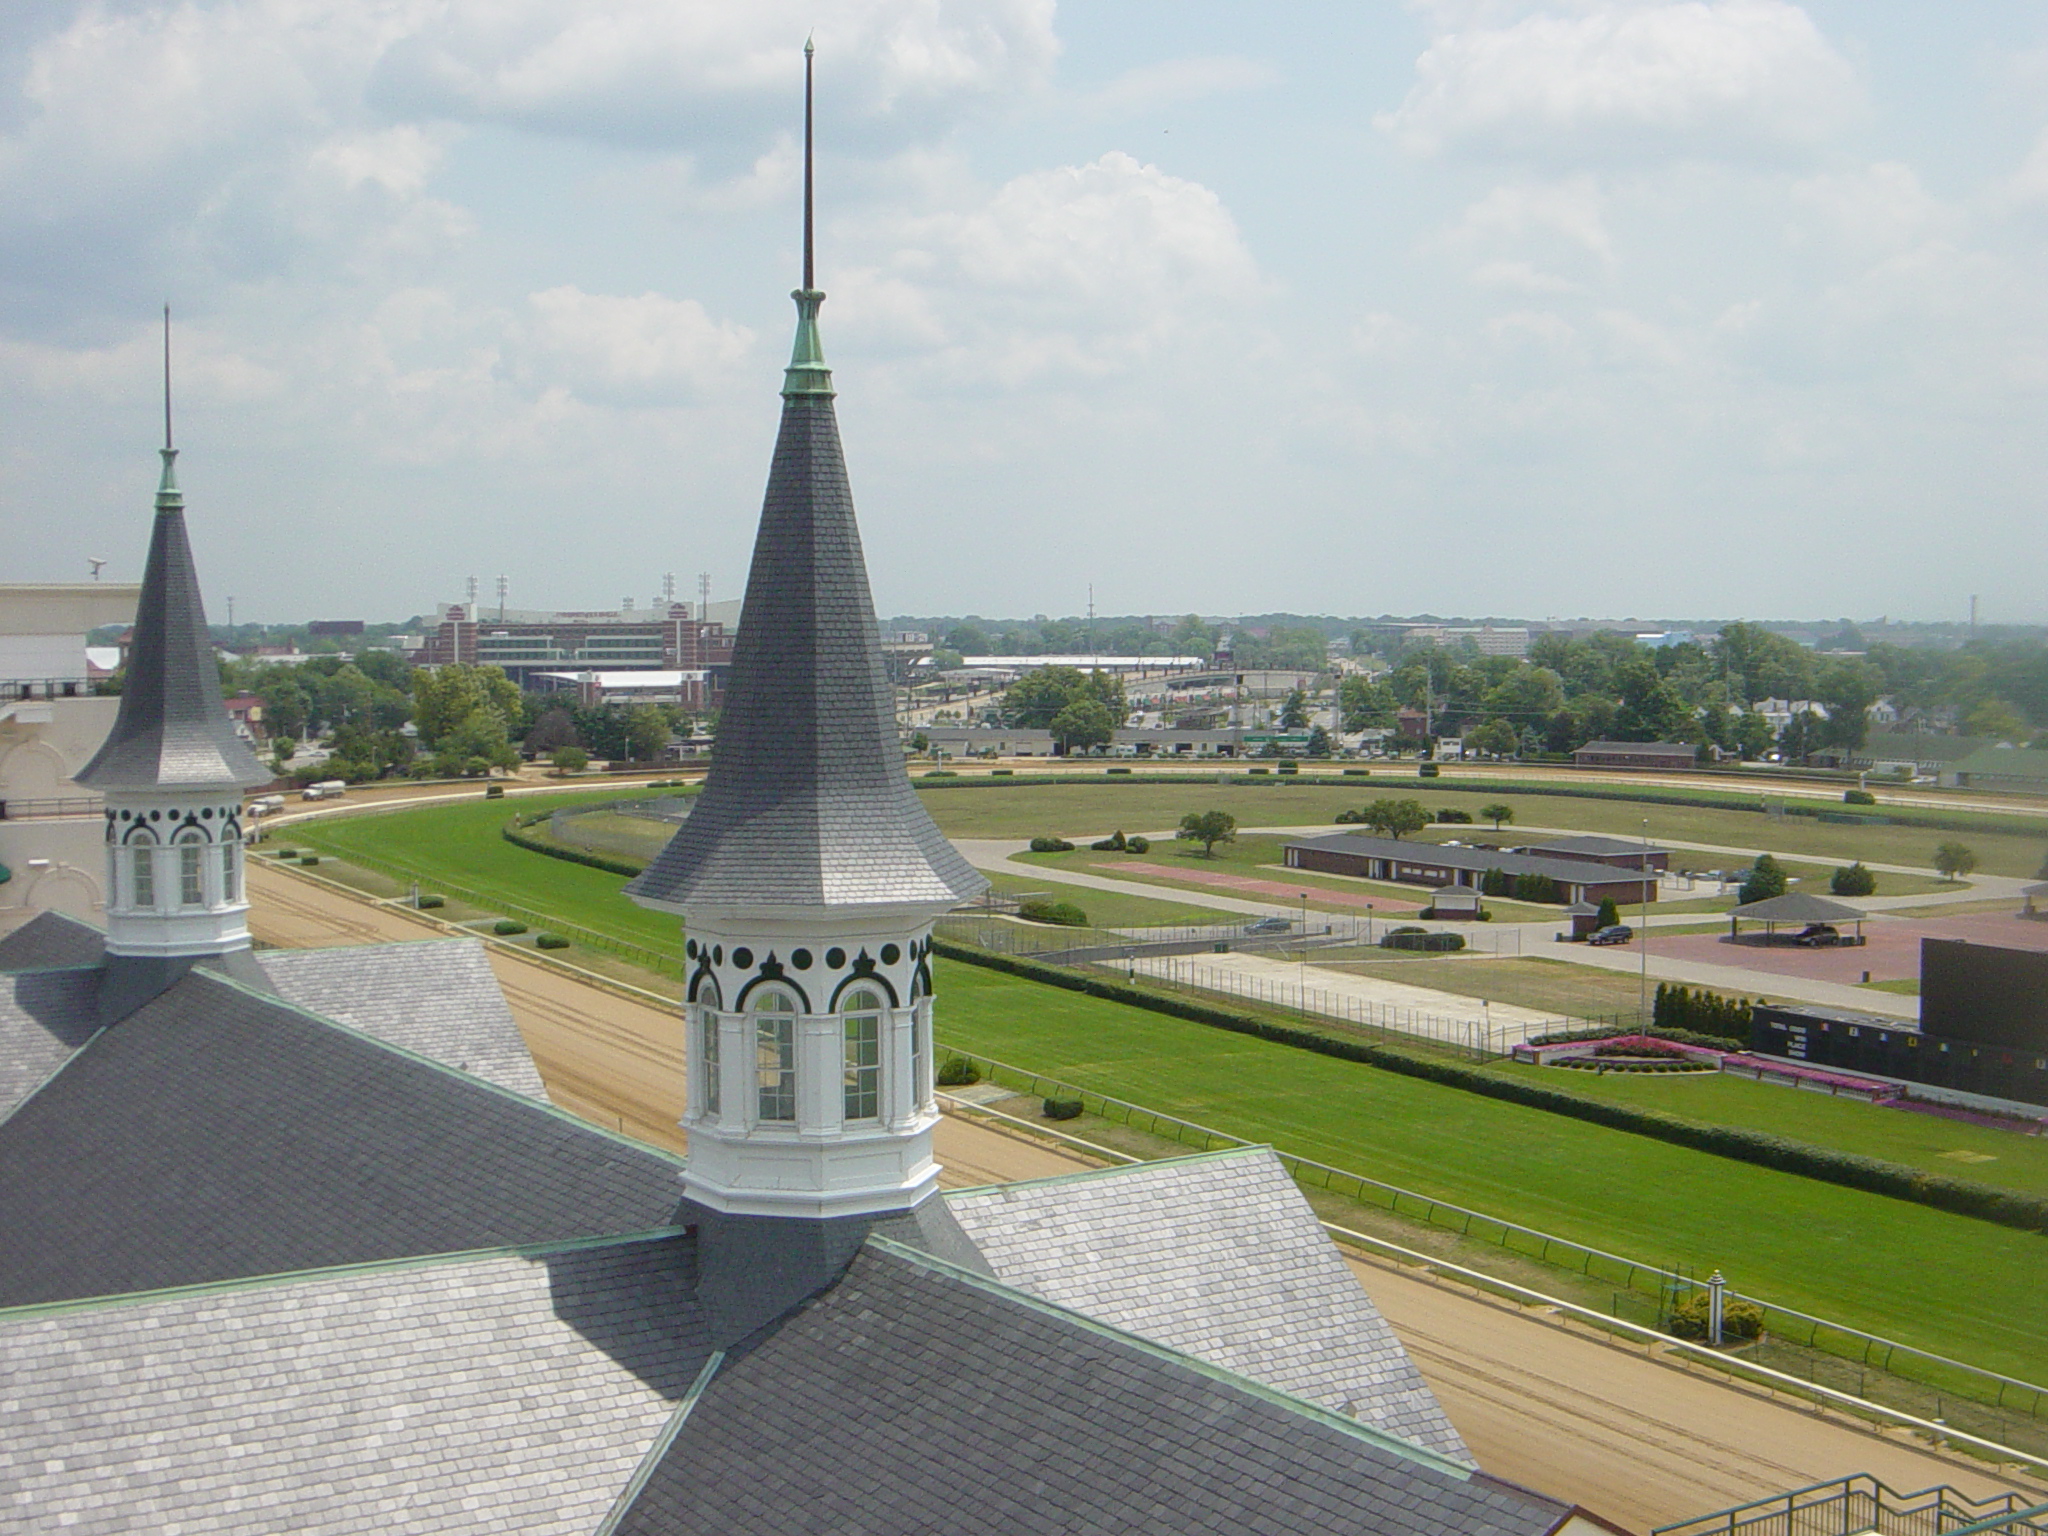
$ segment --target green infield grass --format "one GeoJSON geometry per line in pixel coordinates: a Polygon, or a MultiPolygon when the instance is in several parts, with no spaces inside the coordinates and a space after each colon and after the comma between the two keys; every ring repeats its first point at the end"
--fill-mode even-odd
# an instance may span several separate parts
{"type": "Polygon", "coordinates": [[[1740,1289],[1976,1364],[2034,1380],[2048,1378],[2048,1333],[2038,1300],[2048,1286],[2048,1238],[1699,1152],[955,963],[941,962],[938,1018],[943,1042],[1630,1257],[1727,1273],[1740,1289]]]}
{"type": "Polygon", "coordinates": [[[1069,902],[1083,909],[1093,928],[1211,925],[1236,921],[1236,915],[1210,908],[1035,879],[1028,875],[983,871],[995,891],[1003,895],[1038,894],[1054,901],[1069,902]]]}

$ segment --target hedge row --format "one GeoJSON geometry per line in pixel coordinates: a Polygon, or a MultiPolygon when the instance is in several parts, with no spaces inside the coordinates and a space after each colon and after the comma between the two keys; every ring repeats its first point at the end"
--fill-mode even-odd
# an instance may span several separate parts
{"type": "Polygon", "coordinates": [[[1369,1041],[1347,1039],[1265,1020],[1191,1000],[1155,995],[1104,977],[1068,972],[1023,958],[996,954],[936,938],[935,949],[946,957],[1198,1023],[1355,1062],[1748,1163],[1910,1201],[2020,1229],[2048,1233],[2048,1199],[1740,1128],[1699,1124],[1662,1112],[1588,1098],[1457,1062],[1414,1055],[1369,1041]]]}
{"type": "Polygon", "coordinates": [[[516,818],[501,829],[501,835],[508,841],[522,848],[624,876],[637,876],[645,868],[643,864],[559,845],[526,835],[519,827],[516,818]]]}

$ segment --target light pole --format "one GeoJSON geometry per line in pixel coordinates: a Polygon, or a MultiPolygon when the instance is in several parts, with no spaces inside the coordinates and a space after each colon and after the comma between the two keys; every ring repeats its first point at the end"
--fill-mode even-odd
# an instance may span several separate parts
{"type": "Polygon", "coordinates": [[[1647,972],[1648,908],[1650,897],[1648,819],[1642,818],[1641,882],[1639,888],[1641,911],[1641,931],[1638,936],[1641,980],[1639,990],[1639,1028],[1643,1017],[1649,1012],[1647,972]]]}
{"type": "Polygon", "coordinates": [[[1302,1012],[1306,1014],[1305,992],[1306,982],[1306,942],[1308,934],[1306,913],[1308,897],[1308,892],[1299,893],[1301,908],[1301,931],[1299,957],[1299,987],[1302,999],[1302,1012]]]}
{"type": "Polygon", "coordinates": [[[1369,948],[1373,943],[1373,917],[1374,907],[1372,902],[1368,901],[1365,905],[1368,916],[1368,920],[1366,940],[1369,948]]]}

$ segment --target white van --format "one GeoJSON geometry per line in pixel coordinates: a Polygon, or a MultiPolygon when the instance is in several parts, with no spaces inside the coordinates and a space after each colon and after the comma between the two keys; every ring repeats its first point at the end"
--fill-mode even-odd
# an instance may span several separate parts
{"type": "Polygon", "coordinates": [[[330,780],[312,783],[302,790],[301,795],[302,800],[313,801],[329,799],[342,798],[346,788],[345,780],[330,780]]]}

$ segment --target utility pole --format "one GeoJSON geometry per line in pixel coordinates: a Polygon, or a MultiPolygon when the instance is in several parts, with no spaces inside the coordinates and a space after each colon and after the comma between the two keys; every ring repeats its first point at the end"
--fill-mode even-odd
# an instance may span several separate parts
{"type": "Polygon", "coordinates": [[[1640,969],[1639,1010],[1638,1028],[1642,1027],[1643,1019],[1649,1012],[1649,996],[1647,979],[1648,909],[1650,894],[1648,820],[1643,818],[1641,869],[1642,880],[1639,891],[1641,899],[1641,931],[1638,936],[1640,969]]]}
{"type": "Polygon", "coordinates": [[[711,576],[709,572],[702,572],[699,577],[699,609],[697,617],[700,622],[708,622],[708,611],[711,599],[711,576]]]}
{"type": "Polygon", "coordinates": [[[509,591],[509,579],[507,575],[501,573],[496,579],[496,588],[498,603],[498,622],[505,623],[509,591]]]}

